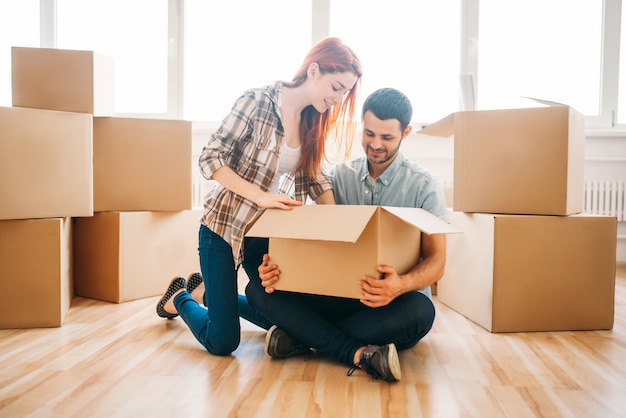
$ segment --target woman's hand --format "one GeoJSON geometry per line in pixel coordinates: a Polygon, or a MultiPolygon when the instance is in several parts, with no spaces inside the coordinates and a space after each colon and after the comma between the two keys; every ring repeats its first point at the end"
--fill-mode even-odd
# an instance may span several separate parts
{"type": "Polygon", "coordinates": [[[302,206],[302,202],[295,200],[291,198],[285,194],[281,194],[263,193],[253,201],[260,207],[265,208],[276,208],[286,210],[291,210],[295,206],[302,206]]]}
{"type": "Polygon", "coordinates": [[[229,190],[253,202],[260,207],[265,208],[276,208],[285,210],[289,210],[294,206],[301,206],[302,202],[297,201],[284,194],[274,194],[263,191],[257,186],[250,183],[242,178],[237,174],[228,166],[223,166],[214,171],[212,178],[229,190]]]}

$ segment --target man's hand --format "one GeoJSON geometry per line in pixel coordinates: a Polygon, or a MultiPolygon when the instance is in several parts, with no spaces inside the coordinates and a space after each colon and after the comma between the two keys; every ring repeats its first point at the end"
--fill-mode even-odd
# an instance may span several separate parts
{"type": "Polygon", "coordinates": [[[269,254],[264,254],[262,264],[258,267],[258,271],[262,286],[265,288],[265,293],[273,293],[274,291],[273,285],[279,280],[279,276],[280,272],[277,265],[274,264],[270,265],[269,262],[269,254]]]}
{"type": "Polygon", "coordinates": [[[379,279],[369,276],[365,276],[359,281],[360,291],[363,296],[360,300],[364,305],[374,308],[385,306],[392,302],[395,298],[404,293],[404,283],[393,267],[386,265],[380,265],[375,268],[381,275],[384,279],[379,279]]]}

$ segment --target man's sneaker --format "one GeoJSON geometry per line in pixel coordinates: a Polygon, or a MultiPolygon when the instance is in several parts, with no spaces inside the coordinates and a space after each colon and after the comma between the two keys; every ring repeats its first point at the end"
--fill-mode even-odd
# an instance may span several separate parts
{"type": "Polygon", "coordinates": [[[274,324],[267,332],[265,342],[265,353],[275,359],[281,359],[297,355],[310,354],[310,348],[288,335],[287,333],[280,329],[274,324]]]}
{"type": "Polygon", "coordinates": [[[360,354],[359,363],[349,370],[348,375],[349,377],[357,368],[361,368],[367,373],[375,379],[382,379],[389,382],[399,381],[401,378],[401,371],[397,352],[395,344],[391,343],[383,346],[368,345],[364,351],[360,354]]]}

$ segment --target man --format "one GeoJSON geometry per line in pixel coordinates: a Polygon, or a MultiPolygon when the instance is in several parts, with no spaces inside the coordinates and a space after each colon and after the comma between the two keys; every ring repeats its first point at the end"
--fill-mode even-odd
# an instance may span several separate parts
{"type": "MultiPolygon", "coordinates": [[[[446,258],[445,234],[421,235],[421,261],[406,274],[398,274],[393,266],[385,265],[376,266],[381,277],[362,277],[355,286],[360,286],[361,300],[279,291],[274,291],[273,285],[279,280],[280,271],[278,266],[271,264],[269,256],[265,255],[259,270],[260,282],[251,280],[246,289],[249,302],[275,324],[267,333],[265,351],[273,358],[282,358],[309,352],[309,347],[350,366],[349,376],[359,367],[375,378],[380,378],[390,382],[400,380],[401,374],[397,351],[411,348],[431,330],[435,313],[429,287],[443,276],[446,258]]],[[[411,132],[412,107],[408,97],[394,89],[386,88],[375,91],[365,101],[362,112],[363,126],[362,144],[366,156],[336,166],[331,174],[336,204],[395,206],[422,208],[447,221],[445,200],[442,186],[429,172],[416,163],[407,159],[400,150],[401,143],[411,132]]]]}

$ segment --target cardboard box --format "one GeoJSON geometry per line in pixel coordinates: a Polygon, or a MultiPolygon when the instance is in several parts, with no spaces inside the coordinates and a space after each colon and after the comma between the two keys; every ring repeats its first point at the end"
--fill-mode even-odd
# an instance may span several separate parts
{"type": "Polygon", "coordinates": [[[582,214],[567,216],[540,216],[477,214],[451,212],[451,224],[464,231],[463,235],[451,236],[447,241],[447,263],[444,276],[438,283],[437,296],[440,301],[491,332],[520,332],[612,329],[614,318],[616,232],[617,218],[582,214]]]}
{"type": "Polygon", "coordinates": [[[31,220],[0,220],[0,306],[0,328],[17,328],[58,327],[62,325],[70,306],[73,295],[72,283],[71,218],[50,218],[31,220]]]}
{"type": "Polygon", "coordinates": [[[79,216],[91,216],[93,212],[93,165],[92,116],[87,114],[19,108],[0,108],[0,219],[22,219],[79,216]]]}
{"type": "Polygon", "coordinates": [[[97,212],[90,218],[74,218],[74,260],[75,294],[80,296],[118,303],[163,294],[172,278],[179,276],[187,278],[189,274],[199,271],[198,240],[199,221],[202,215],[201,210],[174,212],[97,212]]]}
{"type": "Polygon", "coordinates": [[[94,122],[94,211],[175,211],[190,210],[192,206],[192,198],[191,121],[125,118],[103,118],[95,117],[94,122]]]}
{"type": "Polygon", "coordinates": [[[569,215],[583,212],[584,199],[584,116],[571,107],[556,104],[548,107],[457,112],[421,130],[422,134],[448,137],[454,134],[454,170],[453,207],[455,211],[493,213],[551,215],[569,215]]]}
{"type": "Polygon", "coordinates": [[[110,58],[91,51],[67,50],[43,48],[12,47],[12,106],[19,107],[54,110],[92,114],[98,116],[113,116],[115,112],[115,72],[114,61],[110,58]]]}
{"type": "Polygon", "coordinates": [[[267,209],[248,232],[247,236],[269,237],[269,254],[272,262],[278,265],[282,274],[274,289],[352,298],[361,298],[357,281],[364,275],[378,277],[375,267],[380,264],[392,265],[402,274],[414,267],[419,260],[421,236],[422,232],[429,234],[459,232],[444,221],[422,209],[390,207],[343,205],[306,205],[289,210],[267,209]]]}

